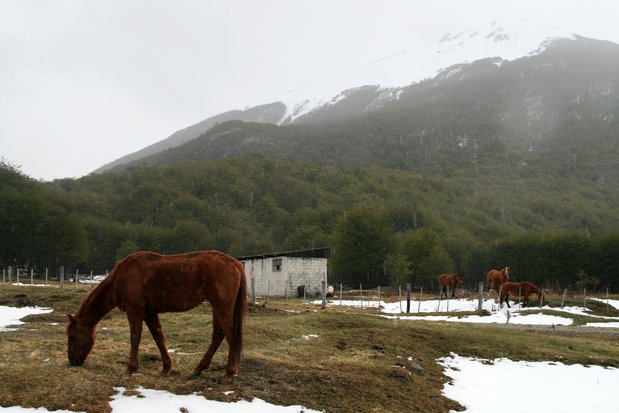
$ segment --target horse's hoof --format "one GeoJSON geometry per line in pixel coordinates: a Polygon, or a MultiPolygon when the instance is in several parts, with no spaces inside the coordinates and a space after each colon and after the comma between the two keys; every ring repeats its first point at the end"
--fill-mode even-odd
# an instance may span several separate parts
{"type": "Polygon", "coordinates": [[[237,374],[226,373],[222,379],[221,378],[222,383],[227,384],[232,384],[233,380],[233,379],[236,375],[237,374]]]}

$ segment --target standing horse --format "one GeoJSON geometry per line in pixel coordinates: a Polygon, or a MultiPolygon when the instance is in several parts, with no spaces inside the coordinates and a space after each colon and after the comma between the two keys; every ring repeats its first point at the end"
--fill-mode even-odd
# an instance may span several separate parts
{"type": "Polygon", "coordinates": [[[494,283],[498,286],[509,280],[509,266],[506,265],[501,271],[494,269],[490,270],[487,274],[487,280],[488,292],[492,287],[494,283]]]}
{"type": "Polygon", "coordinates": [[[69,363],[74,366],[82,365],[92,349],[95,341],[95,327],[104,316],[116,307],[125,312],[129,321],[131,348],[129,364],[126,371],[129,375],[139,369],[138,350],[144,321],[145,322],[161,354],[163,365],[161,373],[165,375],[170,372],[172,364],[166,345],[158,314],[166,312],[181,312],[189,310],[208,300],[212,306],[213,316],[212,340],[203,358],[193,371],[193,375],[197,376],[210,365],[211,359],[225,337],[229,347],[227,366],[224,380],[229,381],[233,375],[238,374],[242,347],[242,330],[246,307],[246,281],[242,263],[233,258],[216,250],[175,255],[162,255],[150,252],[140,252],[130,255],[118,263],[110,273],[82,302],[75,315],[67,315],[70,321],[67,327],[69,363]]]}
{"type": "Polygon", "coordinates": [[[447,288],[451,288],[451,297],[454,298],[455,296],[455,292],[457,284],[463,282],[464,276],[458,273],[448,273],[442,274],[438,277],[439,286],[441,291],[441,299],[444,293],[447,299],[447,288]]]}
{"type": "Polygon", "coordinates": [[[499,302],[501,307],[503,302],[506,302],[509,309],[511,307],[509,303],[509,297],[510,293],[515,296],[516,295],[521,295],[523,298],[523,307],[526,307],[528,305],[529,297],[532,293],[536,294],[538,298],[542,301],[541,305],[545,305],[545,300],[542,289],[541,290],[533,284],[529,282],[506,282],[501,285],[501,289],[500,300],[499,302]]]}

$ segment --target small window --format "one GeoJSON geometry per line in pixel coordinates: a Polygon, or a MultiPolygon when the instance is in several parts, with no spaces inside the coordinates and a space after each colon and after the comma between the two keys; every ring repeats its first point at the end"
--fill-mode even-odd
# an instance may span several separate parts
{"type": "Polygon", "coordinates": [[[280,258],[276,258],[278,259],[273,259],[273,271],[276,272],[281,271],[282,269],[282,259],[280,258]]]}

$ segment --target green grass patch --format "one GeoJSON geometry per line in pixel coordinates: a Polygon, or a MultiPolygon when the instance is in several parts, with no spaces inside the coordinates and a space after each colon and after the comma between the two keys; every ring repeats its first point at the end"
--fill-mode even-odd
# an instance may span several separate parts
{"type": "Polygon", "coordinates": [[[272,403],[283,405],[300,404],[310,408],[332,412],[440,412],[463,409],[458,403],[441,395],[442,386],[449,380],[435,360],[452,352],[465,356],[485,358],[508,357],[513,360],[552,361],[619,367],[619,350],[617,334],[579,327],[552,328],[544,326],[484,325],[377,318],[377,310],[330,307],[323,310],[319,306],[304,304],[299,300],[273,300],[253,308],[247,313],[241,374],[230,384],[220,382],[225,370],[227,347],[225,342],[215,356],[211,368],[195,380],[189,377],[209,344],[212,323],[210,306],[206,304],[186,313],[162,314],[161,319],[173,362],[173,372],[168,376],[160,376],[161,362],[158,351],[146,328],[140,349],[140,375],[123,375],[129,353],[129,330],[125,314],[115,309],[99,323],[94,351],[82,367],[69,367],[66,354],[65,313],[75,311],[82,299],[89,291],[89,287],[37,288],[0,285],[0,305],[34,305],[54,308],[53,313],[27,317],[28,324],[16,331],[0,332],[1,353],[0,358],[0,405],[104,412],[109,410],[108,400],[115,392],[114,387],[124,386],[131,395],[137,385],[181,394],[199,393],[210,399],[228,401],[258,397],[272,403]]]}

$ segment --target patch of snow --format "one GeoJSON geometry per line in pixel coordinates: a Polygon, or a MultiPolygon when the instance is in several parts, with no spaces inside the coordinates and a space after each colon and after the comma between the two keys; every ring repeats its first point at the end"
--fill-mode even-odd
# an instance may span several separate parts
{"type": "Polygon", "coordinates": [[[209,400],[198,394],[186,395],[176,395],[166,391],[149,389],[138,387],[139,396],[134,395],[128,396],[122,395],[126,388],[116,387],[117,393],[110,402],[113,413],[131,413],[145,411],[152,413],[185,411],[194,412],[205,412],[209,411],[221,413],[295,413],[305,412],[310,413],[318,413],[318,411],[309,409],[299,405],[285,406],[274,405],[255,397],[252,401],[240,400],[233,402],[222,402],[209,400]]]}
{"type": "MultiPolygon", "coordinates": [[[[591,314],[589,309],[582,307],[567,306],[562,309],[548,306],[540,307],[533,306],[522,308],[515,302],[510,301],[511,308],[504,307],[500,309],[496,299],[483,299],[482,304],[482,309],[488,311],[490,315],[459,315],[458,312],[473,312],[478,310],[478,300],[463,299],[411,301],[410,314],[403,313],[406,309],[406,300],[389,303],[373,300],[344,300],[334,299],[327,302],[329,306],[345,306],[359,308],[375,309],[380,308],[383,317],[391,319],[410,320],[440,321],[474,323],[505,323],[535,325],[573,325],[573,319],[568,317],[538,313],[533,315],[531,311],[542,310],[550,310],[576,315],[583,315],[608,320],[619,320],[618,317],[599,316],[591,314]],[[433,313],[436,312],[446,312],[450,315],[433,315],[425,316],[411,314],[433,313]]],[[[599,327],[617,327],[613,321],[606,323],[600,323],[599,327]]],[[[323,302],[319,300],[311,302],[318,306],[323,302]]],[[[590,323],[592,327],[594,323],[590,323]]]]}
{"type": "Polygon", "coordinates": [[[4,306],[0,306],[0,331],[11,331],[16,329],[7,327],[10,326],[21,325],[25,323],[20,320],[28,315],[35,314],[44,314],[52,312],[53,310],[49,308],[31,307],[23,307],[19,308],[4,306]]]}
{"type": "Polygon", "coordinates": [[[619,328],[619,322],[605,322],[607,323],[601,322],[597,323],[589,322],[591,323],[587,323],[583,326],[587,327],[591,327],[610,328],[619,328]]]}
{"type": "Polygon", "coordinates": [[[596,366],[568,365],[558,362],[545,362],[513,361],[504,358],[489,360],[461,357],[454,353],[437,361],[445,368],[444,373],[453,380],[443,387],[443,395],[458,402],[466,408],[465,412],[492,413],[505,410],[506,403],[516,403],[533,411],[544,412],[579,413],[583,411],[600,412],[619,412],[619,398],[613,396],[619,385],[619,369],[596,366]]]}
{"type": "Polygon", "coordinates": [[[612,299],[598,298],[590,298],[590,300],[599,301],[605,304],[608,302],[608,304],[616,309],[619,309],[619,300],[612,299]]]}

